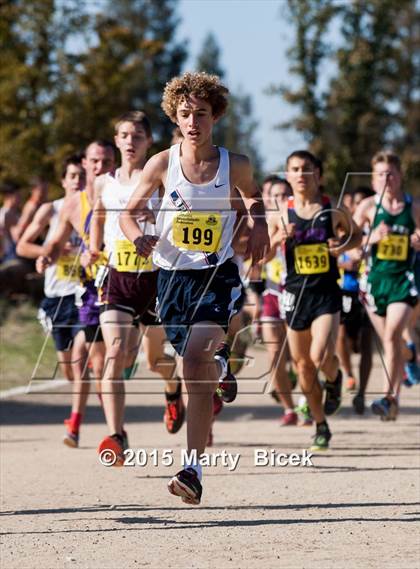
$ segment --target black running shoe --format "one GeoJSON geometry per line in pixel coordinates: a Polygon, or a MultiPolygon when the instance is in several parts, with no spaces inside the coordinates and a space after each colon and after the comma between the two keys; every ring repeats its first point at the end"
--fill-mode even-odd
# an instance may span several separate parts
{"type": "Polygon", "coordinates": [[[197,505],[200,503],[202,494],[202,485],[194,469],[190,468],[185,469],[180,471],[172,478],[168,484],[168,489],[171,494],[181,497],[183,502],[188,504],[197,505]]]}
{"type": "Polygon", "coordinates": [[[328,450],[329,446],[329,442],[332,436],[327,423],[323,422],[325,423],[317,424],[316,433],[314,437],[314,441],[309,450],[316,452],[317,451],[323,451],[328,450]]]}
{"type": "Polygon", "coordinates": [[[234,401],[237,395],[238,388],[237,387],[237,382],[235,376],[231,373],[229,360],[230,354],[230,350],[227,344],[221,344],[219,348],[216,351],[214,358],[219,361],[222,367],[222,376],[219,380],[219,383],[216,392],[225,403],[230,403],[234,401]]]}
{"type": "Polygon", "coordinates": [[[341,371],[339,368],[337,376],[334,382],[325,381],[325,385],[326,397],[325,396],[324,409],[325,415],[330,416],[337,412],[340,407],[341,403],[342,382],[343,376],[341,371]]]}
{"type": "Polygon", "coordinates": [[[355,413],[359,415],[363,415],[365,410],[365,400],[364,395],[360,394],[358,394],[353,398],[352,403],[355,413]]]}

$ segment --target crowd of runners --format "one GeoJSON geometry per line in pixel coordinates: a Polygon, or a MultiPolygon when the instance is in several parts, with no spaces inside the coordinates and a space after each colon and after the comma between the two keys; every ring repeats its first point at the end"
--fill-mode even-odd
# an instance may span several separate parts
{"type": "MultiPolygon", "coordinates": [[[[356,187],[333,199],[323,187],[323,162],[306,150],[292,151],[285,160],[284,173],[267,176],[259,188],[248,158],[212,144],[212,129],[227,109],[228,91],[216,76],[189,72],[170,81],[163,92],[162,109],[177,126],[171,147],[149,158],[153,126],[142,111],[128,111],[115,122],[114,143],[94,139],[81,154],[66,158],[61,175],[63,198],[46,203],[45,187],[39,183],[37,195],[19,217],[15,187],[3,187],[4,204],[0,211],[1,252],[3,262],[18,257],[33,260],[39,273],[44,273],[44,298],[38,311],[41,323],[54,340],[61,372],[73,385],[72,409],[65,421],[64,444],[77,448],[93,377],[108,431],[97,450],[114,452],[117,466],[122,465],[129,443],[124,425],[125,381],[136,376],[140,347],[144,354],[146,367],[163,378],[165,404],[164,424],[169,434],[176,434],[186,420],[187,447],[199,457],[212,442],[212,424],[225,403],[233,403],[239,387],[235,376],[247,362],[246,350],[253,341],[266,346],[270,368],[270,394],[282,407],[280,426],[314,425],[313,451],[327,450],[332,436],[327,419],[340,409],[343,388],[354,393],[352,402],[355,414],[367,413],[366,393],[375,349],[383,356],[384,393],[372,402],[371,411],[383,420],[396,420],[400,389],[420,383],[415,330],[419,314],[418,291],[420,284],[420,205],[404,191],[400,159],[391,151],[379,151],[372,159],[370,185],[356,187]],[[354,372],[353,354],[360,354],[358,374],[354,372]],[[298,382],[301,396],[296,401],[293,391],[298,382]]],[[[169,481],[169,491],[188,503],[199,504],[202,491],[201,461],[193,458],[169,481]]]]}

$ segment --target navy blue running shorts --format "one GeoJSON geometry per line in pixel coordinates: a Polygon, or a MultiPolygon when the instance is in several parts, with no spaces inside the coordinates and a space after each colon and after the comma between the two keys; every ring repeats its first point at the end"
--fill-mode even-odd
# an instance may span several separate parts
{"type": "Polygon", "coordinates": [[[206,321],[217,323],[227,332],[230,318],[241,309],[244,302],[244,291],[237,266],[231,259],[221,265],[207,269],[173,271],[160,269],[158,278],[157,293],[157,312],[164,326],[168,338],[176,351],[180,356],[184,352],[190,328],[194,324],[206,321]]]}
{"type": "Polygon", "coordinates": [[[70,349],[74,338],[80,329],[78,308],[75,305],[75,295],[66,295],[68,296],[53,298],[44,298],[41,303],[38,317],[45,330],[50,331],[54,341],[56,350],[59,351],[65,351],[70,349]]]}

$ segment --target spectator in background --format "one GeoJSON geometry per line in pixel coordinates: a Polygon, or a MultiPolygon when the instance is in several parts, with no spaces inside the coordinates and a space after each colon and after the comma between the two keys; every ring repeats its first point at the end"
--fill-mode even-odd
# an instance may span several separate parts
{"type": "Polygon", "coordinates": [[[30,196],[23,206],[22,212],[17,224],[12,229],[12,237],[15,244],[20,238],[33,219],[36,212],[42,204],[46,202],[48,191],[48,185],[46,181],[40,178],[36,177],[31,180],[30,188],[31,186],[30,196]]]}
{"type": "Polygon", "coordinates": [[[20,214],[19,207],[21,199],[21,195],[19,186],[12,182],[4,182],[0,188],[0,192],[3,198],[3,204],[0,210],[0,259],[1,263],[15,259],[16,259],[16,244],[12,234],[13,230],[18,224],[20,214]]]}

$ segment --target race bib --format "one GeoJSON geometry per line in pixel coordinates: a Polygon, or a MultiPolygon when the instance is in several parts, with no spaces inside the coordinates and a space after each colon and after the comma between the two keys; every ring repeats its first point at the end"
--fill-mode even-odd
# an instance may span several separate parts
{"type": "Polygon", "coordinates": [[[281,284],[284,271],[284,265],[280,259],[274,258],[266,266],[266,271],[268,280],[269,280],[276,284],[281,284]]]}
{"type": "Polygon", "coordinates": [[[403,261],[407,260],[408,254],[408,235],[403,235],[391,234],[379,241],[377,251],[377,258],[386,261],[403,261]]]}
{"type": "Polygon", "coordinates": [[[56,278],[59,280],[63,280],[75,282],[79,281],[81,276],[81,266],[77,260],[75,255],[61,255],[57,261],[56,266],[56,278]]]}
{"type": "Polygon", "coordinates": [[[173,220],[173,241],[174,245],[180,248],[195,251],[200,251],[208,253],[215,253],[220,249],[222,233],[222,224],[221,215],[217,213],[200,213],[192,212],[190,213],[181,213],[176,215],[173,220]]]}
{"type": "Polygon", "coordinates": [[[118,272],[128,272],[149,271],[153,271],[152,256],[145,258],[137,255],[136,249],[134,244],[127,240],[117,240],[115,243],[113,263],[118,272]]]}
{"type": "Polygon", "coordinates": [[[328,272],[330,268],[328,246],[324,243],[316,244],[300,245],[296,246],[294,251],[295,259],[295,269],[297,274],[307,275],[324,273],[328,272]]]}

